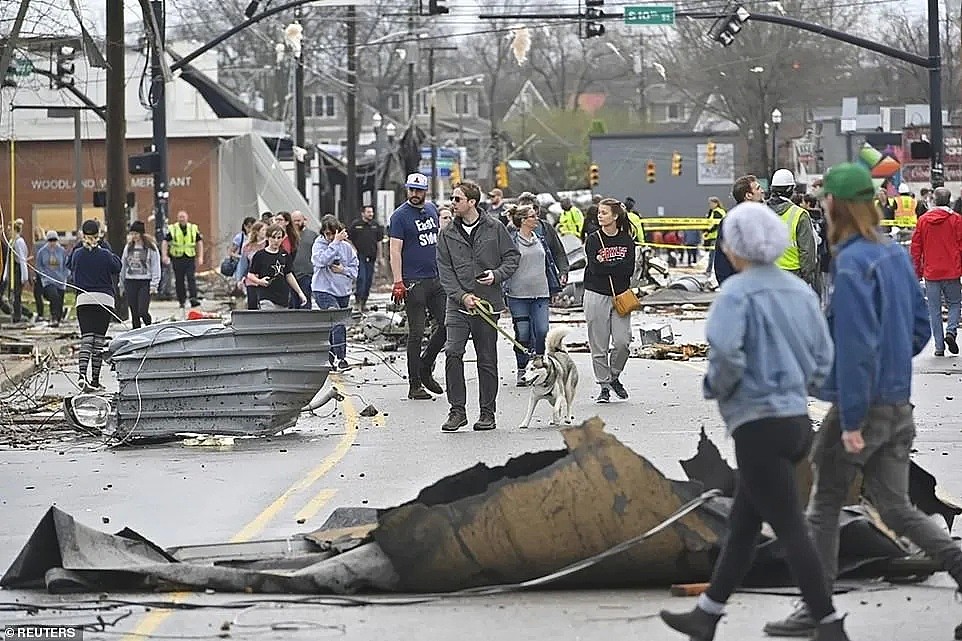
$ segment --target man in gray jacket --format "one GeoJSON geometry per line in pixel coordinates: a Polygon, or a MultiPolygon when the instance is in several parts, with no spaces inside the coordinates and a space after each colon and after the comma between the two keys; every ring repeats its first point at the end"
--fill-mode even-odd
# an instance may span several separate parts
{"type": "Polygon", "coordinates": [[[447,295],[445,325],[447,329],[445,374],[450,413],[441,430],[450,433],[467,424],[466,405],[466,390],[463,358],[468,339],[472,338],[477,358],[479,389],[480,418],[473,426],[474,431],[493,430],[496,426],[495,414],[498,385],[497,352],[497,331],[479,314],[479,303],[489,303],[494,310],[493,321],[497,323],[497,317],[504,308],[501,286],[518,268],[520,256],[505,227],[494,218],[477,210],[481,195],[478,185],[465,181],[453,190],[452,202],[455,218],[438,236],[437,259],[440,281],[447,295]]]}

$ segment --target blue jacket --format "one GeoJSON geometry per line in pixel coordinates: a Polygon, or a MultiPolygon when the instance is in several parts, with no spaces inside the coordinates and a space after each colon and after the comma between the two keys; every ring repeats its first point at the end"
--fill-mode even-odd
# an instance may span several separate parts
{"type": "Polygon", "coordinates": [[[874,405],[908,403],[911,394],[912,358],[922,350],[931,337],[927,308],[908,254],[901,246],[880,235],[877,243],[855,235],[839,244],[832,262],[833,290],[828,310],[828,318],[836,348],[836,359],[832,372],[817,397],[838,404],[843,430],[859,430],[869,408],[874,405]]]}
{"type": "Polygon", "coordinates": [[[707,337],[709,344],[709,367],[703,383],[704,398],[716,399],[729,434],[745,423],[765,418],[808,415],[808,392],[817,388],[826,379],[832,364],[833,350],[827,325],[816,294],[803,280],[772,265],[752,267],[727,279],[711,307],[707,324],[707,337]]]}
{"type": "Polygon", "coordinates": [[[52,247],[45,243],[36,252],[36,266],[43,286],[53,285],[60,290],[65,290],[69,277],[69,272],[67,266],[67,253],[64,247],[58,243],[52,247]]]}
{"type": "Polygon", "coordinates": [[[114,284],[113,277],[119,275],[122,266],[120,257],[102,245],[97,245],[90,249],[79,243],[68,256],[67,265],[71,272],[72,278],[71,282],[79,292],[102,293],[114,296],[114,284]]]}
{"type": "Polygon", "coordinates": [[[317,292],[323,292],[337,296],[349,296],[353,290],[353,283],[358,274],[359,260],[354,247],[347,241],[330,242],[321,234],[315,241],[312,247],[311,262],[313,266],[313,276],[310,290],[317,292]],[[335,273],[329,268],[338,260],[344,269],[343,273],[335,273]]]}

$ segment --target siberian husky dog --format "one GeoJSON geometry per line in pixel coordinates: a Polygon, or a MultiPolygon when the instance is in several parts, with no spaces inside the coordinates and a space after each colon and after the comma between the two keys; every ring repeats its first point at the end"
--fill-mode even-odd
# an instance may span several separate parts
{"type": "Polygon", "coordinates": [[[579,378],[577,367],[563,346],[563,340],[569,330],[561,328],[554,328],[549,331],[546,337],[546,352],[544,356],[536,355],[530,360],[521,378],[529,386],[530,394],[526,415],[518,427],[528,428],[538,402],[544,399],[552,405],[552,424],[570,423],[574,420],[573,405],[579,378]]]}

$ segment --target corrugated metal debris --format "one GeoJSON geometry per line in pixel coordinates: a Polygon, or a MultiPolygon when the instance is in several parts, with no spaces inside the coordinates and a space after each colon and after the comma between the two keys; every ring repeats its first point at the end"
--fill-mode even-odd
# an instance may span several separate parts
{"type": "Polygon", "coordinates": [[[335,322],[346,322],[350,316],[350,310],[283,310],[275,311],[233,311],[228,325],[218,320],[197,320],[153,325],[121,334],[110,343],[106,358],[115,366],[120,391],[112,400],[113,410],[107,429],[119,441],[173,439],[179,434],[272,435],[294,424],[300,412],[324,384],[331,368],[328,358],[330,329],[335,322]]]}

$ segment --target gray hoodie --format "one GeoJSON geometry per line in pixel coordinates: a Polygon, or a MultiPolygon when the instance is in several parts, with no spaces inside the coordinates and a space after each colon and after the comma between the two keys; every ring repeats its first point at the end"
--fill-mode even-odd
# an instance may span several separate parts
{"type": "Polygon", "coordinates": [[[520,255],[504,225],[489,215],[481,213],[477,226],[469,237],[463,228],[460,219],[456,217],[438,236],[437,259],[440,281],[449,299],[449,306],[461,307],[462,298],[467,293],[471,293],[491,303],[495,311],[502,311],[504,307],[502,285],[518,268],[520,255]],[[490,269],[495,275],[494,284],[487,286],[477,283],[476,276],[490,269]]]}

